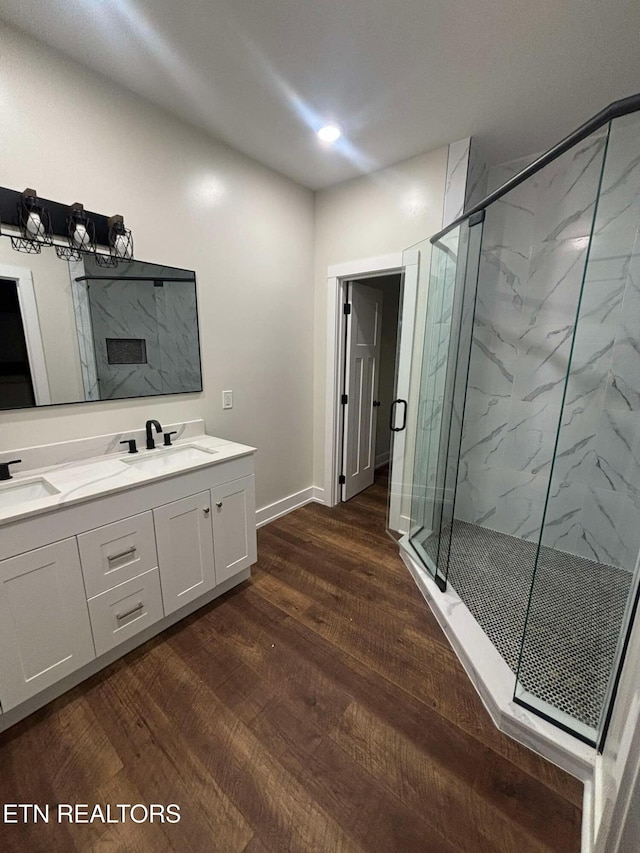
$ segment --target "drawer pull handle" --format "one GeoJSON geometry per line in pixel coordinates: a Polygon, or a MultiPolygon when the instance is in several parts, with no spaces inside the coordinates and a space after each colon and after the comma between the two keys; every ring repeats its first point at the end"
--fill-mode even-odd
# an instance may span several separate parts
{"type": "Polygon", "coordinates": [[[129,610],[124,613],[116,614],[116,619],[121,620],[126,618],[143,609],[144,605],[141,600],[136,606],[129,610]]]}
{"type": "Polygon", "coordinates": [[[108,562],[112,562],[135,553],[137,548],[134,546],[121,552],[107,557],[108,562]]]}
{"type": "Polygon", "coordinates": [[[210,513],[210,507],[205,507],[203,510],[204,514],[207,515],[210,513]]]}
{"type": "Polygon", "coordinates": [[[223,502],[221,501],[215,503],[217,508],[222,508],[223,504],[223,502]]]}

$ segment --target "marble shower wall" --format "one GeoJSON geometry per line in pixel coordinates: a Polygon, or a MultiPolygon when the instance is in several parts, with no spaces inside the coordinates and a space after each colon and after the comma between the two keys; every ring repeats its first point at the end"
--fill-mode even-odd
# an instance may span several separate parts
{"type": "Polygon", "coordinates": [[[465,191],[464,211],[468,210],[483,200],[488,193],[488,170],[486,160],[476,140],[472,137],[470,140],[467,176],[465,191]]]}
{"type": "MultiPolygon", "coordinates": [[[[175,278],[177,270],[158,266],[153,271],[156,280],[88,280],[86,302],[90,306],[96,370],[99,379],[100,399],[110,399],[201,390],[195,282],[181,282],[163,281],[163,274],[175,278]],[[108,361],[106,342],[107,338],[144,340],[146,363],[113,364],[108,361]]],[[[118,276],[149,275],[148,266],[136,261],[120,264],[118,276]]],[[[85,383],[89,381],[89,372],[83,371],[85,383]]],[[[78,302],[78,310],[82,308],[81,298],[78,302]]]]}
{"type": "MultiPolygon", "coordinates": [[[[486,210],[455,517],[526,539],[539,538],[558,425],[562,420],[543,537],[546,545],[632,570],[640,542],[640,248],[636,242],[640,217],[640,125],[635,115],[613,122],[607,146],[607,128],[602,129],[486,210]],[[595,205],[605,149],[606,159],[595,222],[595,205]],[[563,396],[567,372],[569,377],[564,405],[563,396]]],[[[500,184],[524,165],[517,162],[490,176],[494,186],[500,184]]]]}
{"type": "Polygon", "coordinates": [[[448,148],[448,156],[443,215],[443,227],[447,226],[469,209],[482,200],[487,193],[487,178],[488,172],[485,160],[475,139],[469,137],[450,144],[448,148]]]}
{"type": "Polygon", "coordinates": [[[115,279],[106,281],[98,280],[88,281],[88,301],[90,305],[97,371],[100,391],[100,399],[112,399],[142,396],[162,393],[163,382],[153,281],[121,281],[115,279]],[[127,339],[144,341],[145,359],[143,363],[109,363],[107,344],[108,339],[122,340],[127,339]]]}
{"type": "Polygon", "coordinates": [[[640,116],[630,115],[612,122],[602,186],[591,245],[559,438],[557,459],[553,472],[543,538],[545,544],[601,562],[633,571],[640,548],[640,239],[640,116]]]}
{"type": "Polygon", "coordinates": [[[471,138],[466,138],[449,144],[442,223],[444,228],[462,215],[464,208],[467,177],[470,152],[471,138]]]}
{"type": "Polygon", "coordinates": [[[163,393],[178,393],[188,389],[198,390],[201,386],[201,376],[200,357],[197,332],[198,323],[195,293],[195,284],[191,285],[174,282],[165,282],[163,287],[156,290],[156,304],[158,324],[158,331],[163,369],[163,393]]]}

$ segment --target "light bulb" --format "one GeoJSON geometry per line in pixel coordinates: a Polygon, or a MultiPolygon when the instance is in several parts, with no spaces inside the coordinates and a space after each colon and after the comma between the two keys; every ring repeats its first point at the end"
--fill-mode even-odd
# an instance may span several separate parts
{"type": "Polygon", "coordinates": [[[36,212],[33,211],[29,213],[26,224],[26,230],[31,236],[34,239],[45,236],[44,231],[44,227],[40,215],[36,212]]]}
{"type": "Polygon", "coordinates": [[[84,224],[80,222],[76,223],[73,238],[75,244],[80,247],[85,246],[90,242],[90,237],[84,224]]]}
{"type": "Polygon", "coordinates": [[[114,245],[115,251],[117,256],[124,258],[128,257],[129,248],[129,244],[128,235],[124,234],[117,234],[115,238],[114,245]]]}
{"type": "Polygon", "coordinates": [[[322,141],[332,143],[338,140],[342,134],[340,129],[334,125],[327,125],[320,129],[317,134],[322,141]]]}

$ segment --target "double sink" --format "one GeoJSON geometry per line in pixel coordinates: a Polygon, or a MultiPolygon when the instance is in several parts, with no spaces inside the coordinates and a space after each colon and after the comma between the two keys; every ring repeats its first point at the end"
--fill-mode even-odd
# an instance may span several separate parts
{"type": "MultiPolygon", "coordinates": [[[[207,449],[193,445],[182,445],[169,448],[150,451],[139,456],[131,454],[132,458],[118,459],[123,464],[135,468],[151,476],[174,473],[183,469],[212,462],[211,457],[218,452],[213,449],[207,449]]],[[[60,494],[59,490],[43,477],[37,477],[26,481],[12,482],[0,485],[0,510],[60,494]]]]}

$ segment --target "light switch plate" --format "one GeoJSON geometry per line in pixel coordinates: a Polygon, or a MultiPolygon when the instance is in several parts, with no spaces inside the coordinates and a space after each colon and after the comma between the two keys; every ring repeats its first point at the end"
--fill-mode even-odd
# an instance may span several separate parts
{"type": "Polygon", "coordinates": [[[230,390],[226,390],[222,392],[222,409],[229,409],[233,408],[233,392],[230,390]]]}

